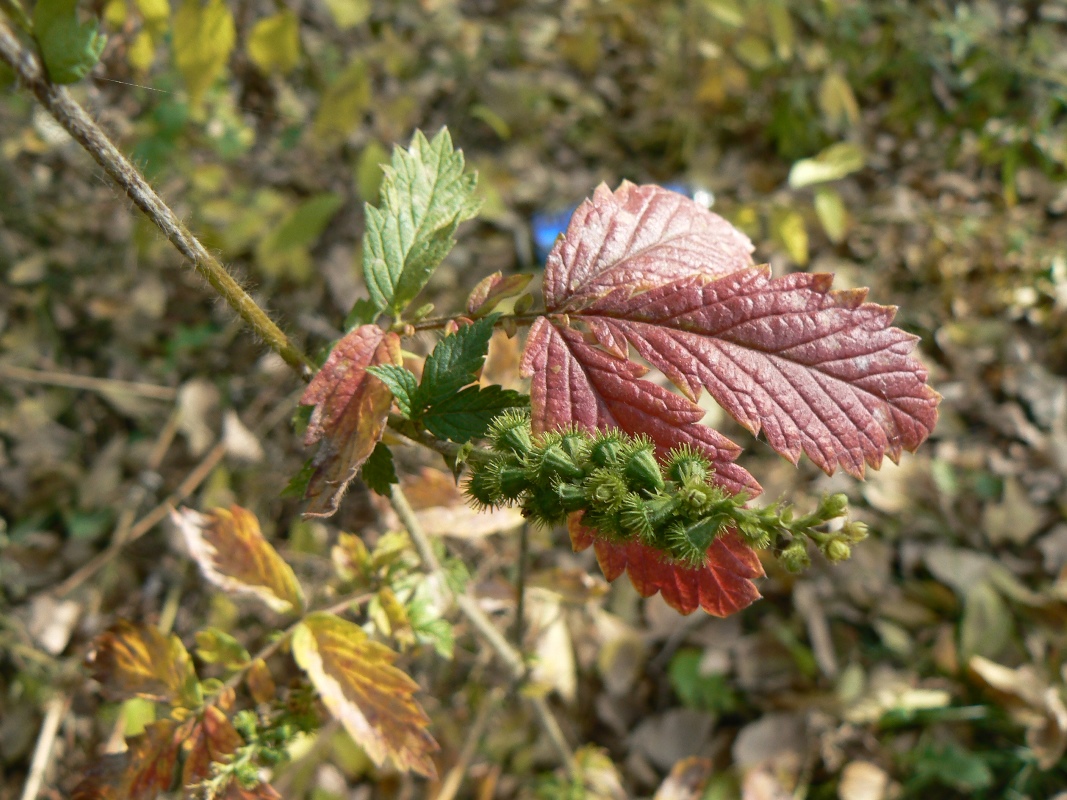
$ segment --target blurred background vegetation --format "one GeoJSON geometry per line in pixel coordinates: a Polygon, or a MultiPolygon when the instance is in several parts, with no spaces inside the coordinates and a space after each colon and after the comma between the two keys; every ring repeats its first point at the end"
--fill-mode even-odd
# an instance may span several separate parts
{"type": "MultiPolygon", "coordinates": [[[[772,500],[783,495],[803,507],[827,490],[846,491],[874,534],[846,564],[763,580],[764,600],[729,620],[681,616],[620,581],[607,590],[589,553],[572,555],[563,534],[533,530],[525,647],[540,659],[536,674],[592,775],[584,794],[563,784],[523,705],[503,702],[469,764],[460,797],[844,798],[1048,798],[1067,788],[1067,634],[1067,5],[1057,0],[1015,3],[882,0],[382,0],[97,0],[83,5],[109,37],[99,65],[72,89],[204,242],[228,263],[307,351],[322,353],[341,333],[346,313],[366,293],[359,276],[362,203],[373,201],[392,144],[445,125],[479,173],[484,209],[426,291],[440,313],[457,312],[476,281],[494,271],[539,271],[530,218],[575,204],[602,181],[677,183],[703,190],[718,212],[746,231],[775,271],[834,271],[837,287],[870,286],[873,301],[900,305],[897,324],[922,336],[920,352],[944,401],[939,429],[921,452],[858,483],[786,464],[758,444],[744,458],[772,500]]],[[[42,796],[63,796],[115,732],[135,733],[156,712],[142,703],[106,704],[90,690],[78,665],[88,640],[119,616],[155,622],[185,637],[208,623],[256,639],[271,623],[204,589],[165,523],[108,557],[104,569],[82,580],[76,571],[184,482],[197,508],[236,501],[254,510],[305,578],[327,573],[339,531],[375,538],[391,520],[362,488],[328,524],[299,522],[299,503],[278,495],[306,457],[288,423],[300,382],[249,336],[94,164],[7,74],[0,109],[0,773],[0,798],[19,797],[46,710],[60,699],[65,709],[42,796]]],[[[412,647],[404,664],[422,683],[445,767],[455,762],[486,687],[504,683],[461,629],[452,662],[412,647]]],[[[424,785],[372,767],[342,734],[330,728],[274,782],[287,798],[423,797],[424,785]]],[[[487,607],[506,622],[514,616],[518,537],[488,528],[449,543],[467,562],[487,607]]],[[[407,486],[447,536],[472,524],[440,484],[439,462],[409,453],[407,486]]],[[[516,343],[500,338],[488,367],[497,382],[517,382],[516,343]]],[[[712,409],[708,418],[743,444],[752,440],[712,409]]]]}

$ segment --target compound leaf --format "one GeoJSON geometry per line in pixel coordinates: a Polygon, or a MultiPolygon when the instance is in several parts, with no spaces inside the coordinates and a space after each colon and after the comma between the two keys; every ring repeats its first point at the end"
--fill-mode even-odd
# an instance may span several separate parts
{"type": "Polygon", "coordinates": [[[371,641],[360,627],[329,613],[318,612],[308,615],[298,626],[292,638],[292,652],[298,664],[307,673],[329,711],[341,722],[352,737],[380,767],[387,758],[400,770],[412,770],[428,777],[436,777],[436,769],[430,754],[439,748],[427,730],[429,719],[412,695],[419,688],[413,679],[392,665],[397,654],[384,645],[371,641]]]}
{"type": "Polygon", "coordinates": [[[34,9],[34,33],[50,80],[55,83],[65,84],[75,82],[84,78],[98,61],[106,43],[106,36],[99,34],[96,21],[81,23],[77,14],[77,0],[38,0],[34,9]]]}
{"type": "Polygon", "coordinates": [[[199,686],[190,655],[177,636],[164,634],[155,628],[121,620],[96,638],[86,661],[95,679],[100,682],[105,693],[118,700],[137,697],[189,708],[196,707],[201,701],[199,686]]]}
{"type": "Polygon", "coordinates": [[[300,612],[304,606],[303,593],[292,569],[265,538],[255,514],[234,504],[230,509],[216,508],[205,515],[189,509],[173,512],[173,518],[184,538],[190,553],[207,580],[227,592],[253,595],[277,613],[300,612]]]}
{"type": "Polygon", "coordinates": [[[310,500],[306,514],[312,516],[330,516],[335,512],[345,489],[374,449],[384,432],[392,397],[388,387],[378,378],[366,371],[369,366],[402,363],[400,340],[396,333],[384,331],[373,325],[364,325],[350,332],[336,344],[320,371],[310,383],[301,400],[302,405],[315,405],[305,436],[306,446],[322,442],[312,462],[313,471],[304,496],[310,500]]]}
{"type": "Polygon", "coordinates": [[[465,173],[462,152],[454,150],[448,130],[443,128],[430,142],[417,130],[409,149],[395,148],[380,189],[381,207],[366,206],[366,227],[363,240],[363,269],[370,296],[379,309],[397,316],[421,290],[434,270],[454,244],[453,235],[459,223],[474,216],[480,204],[473,197],[477,175],[465,173]]]}

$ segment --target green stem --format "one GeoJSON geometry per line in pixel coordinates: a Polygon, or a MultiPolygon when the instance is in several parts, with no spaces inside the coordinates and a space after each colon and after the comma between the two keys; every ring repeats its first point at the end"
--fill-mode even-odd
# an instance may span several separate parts
{"type": "Polygon", "coordinates": [[[282,331],[244,290],[216,258],[212,256],[149,185],[146,180],[64,88],[49,82],[36,54],[20,42],[5,23],[0,22],[0,58],[14,70],[21,82],[72,137],[85,149],[180,252],[191,261],[194,268],[253,330],[257,335],[289,365],[306,377],[314,368],[312,362],[294,346],[282,331]]]}

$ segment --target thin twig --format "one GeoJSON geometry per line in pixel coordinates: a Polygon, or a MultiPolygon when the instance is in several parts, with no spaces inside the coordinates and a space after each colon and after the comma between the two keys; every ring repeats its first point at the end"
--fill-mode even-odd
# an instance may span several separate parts
{"type": "MultiPolygon", "coordinates": [[[[453,594],[459,609],[508,669],[514,681],[521,682],[526,679],[526,666],[520,653],[514,649],[499,630],[485,614],[474,598],[467,594],[453,594]]],[[[427,570],[443,577],[443,570],[433,550],[432,545],[417,519],[415,513],[398,485],[393,485],[391,495],[391,502],[401,522],[407,530],[427,570]]],[[[526,698],[571,779],[579,779],[579,772],[574,755],[544,697],[533,695],[526,698]]],[[[448,586],[447,580],[441,580],[441,586],[448,586]]]]}
{"type": "Polygon", "coordinates": [[[521,649],[525,633],[525,607],[528,553],[529,541],[529,523],[525,521],[520,530],[519,550],[516,577],[517,591],[516,614],[513,627],[512,638],[516,646],[521,649]]]}
{"type": "Polygon", "coordinates": [[[244,290],[215,257],[211,255],[150,186],[145,179],[63,87],[50,83],[35,52],[23,44],[4,21],[0,20],[0,58],[14,70],[20,81],[69,134],[81,145],[184,256],[191,261],[194,268],[273,351],[277,352],[292,368],[305,375],[314,367],[309,359],[293,345],[282,331],[244,290]]]}
{"type": "Polygon", "coordinates": [[[456,763],[450,769],[443,782],[435,800],[452,800],[460,789],[466,773],[473,758],[493,712],[504,697],[504,690],[500,687],[495,687],[482,701],[475,719],[470,728],[456,763]]]}
{"type": "MultiPolygon", "coordinates": [[[[443,316],[425,319],[411,323],[403,323],[398,325],[398,332],[404,335],[407,330],[417,332],[443,329],[450,323],[455,322],[456,317],[443,316]]],[[[543,310],[518,314],[510,314],[503,316],[497,321],[496,326],[500,327],[509,324],[524,326],[532,324],[538,317],[547,315],[543,310]]]]}
{"type": "Polygon", "coordinates": [[[70,707],[71,699],[70,695],[62,695],[51,698],[46,705],[46,712],[32,757],[30,771],[21,796],[21,800],[36,800],[42,786],[45,773],[50,762],[53,748],[60,725],[70,707]]]}
{"type": "Polygon", "coordinates": [[[108,394],[116,394],[133,395],[157,400],[172,401],[177,397],[177,390],[171,387],[144,383],[85,376],[50,370],[41,370],[26,368],[0,363],[0,378],[78,389],[108,394]]]}

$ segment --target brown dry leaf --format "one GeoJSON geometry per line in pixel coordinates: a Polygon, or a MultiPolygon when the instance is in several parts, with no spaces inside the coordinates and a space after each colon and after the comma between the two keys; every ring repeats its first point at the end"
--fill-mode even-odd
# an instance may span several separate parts
{"type": "Polygon", "coordinates": [[[415,771],[427,777],[436,777],[436,768],[430,754],[439,747],[427,731],[429,718],[412,696],[419,687],[409,676],[392,665],[397,655],[386,646],[369,640],[361,628],[332,614],[319,612],[308,615],[298,626],[292,638],[292,654],[319,692],[326,706],[379,767],[388,757],[398,769],[415,771]]]}
{"type": "Polygon", "coordinates": [[[305,514],[309,516],[328,517],[336,511],[344,491],[381,438],[385,428],[392,395],[384,383],[366,372],[368,365],[403,364],[399,336],[372,325],[364,325],[350,332],[335,345],[328,358],[301,398],[301,405],[315,405],[305,436],[305,445],[321,444],[312,461],[313,473],[304,495],[310,502],[305,514]]]}
{"type": "Polygon", "coordinates": [[[263,536],[256,515],[234,504],[230,509],[216,508],[205,515],[189,509],[172,512],[172,518],[182,533],[190,554],[200,567],[206,579],[228,593],[253,595],[277,613],[301,612],[304,607],[304,596],[293,570],[263,536]]]}
{"type": "Polygon", "coordinates": [[[86,659],[94,678],[101,683],[105,693],[117,699],[127,699],[135,696],[190,708],[197,706],[202,698],[190,655],[177,636],[163,634],[154,628],[121,620],[96,639],[86,659]]]}
{"type": "Polygon", "coordinates": [[[129,739],[127,752],[102,756],[87,771],[72,793],[71,800],[151,800],[172,786],[181,739],[177,735],[177,723],[170,718],[147,724],[144,733],[129,739]]]}
{"type": "Polygon", "coordinates": [[[690,757],[677,762],[672,768],[667,777],[657,790],[653,800],[699,800],[706,784],[712,772],[712,764],[709,759],[698,757],[690,757]]]}
{"type": "Polygon", "coordinates": [[[770,766],[765,765],[758,768],[750,770],[745,776],[742,787],[742,800],[793,800],[794,794],[783,782],[782,777],[772,770],[770,766]]]}

